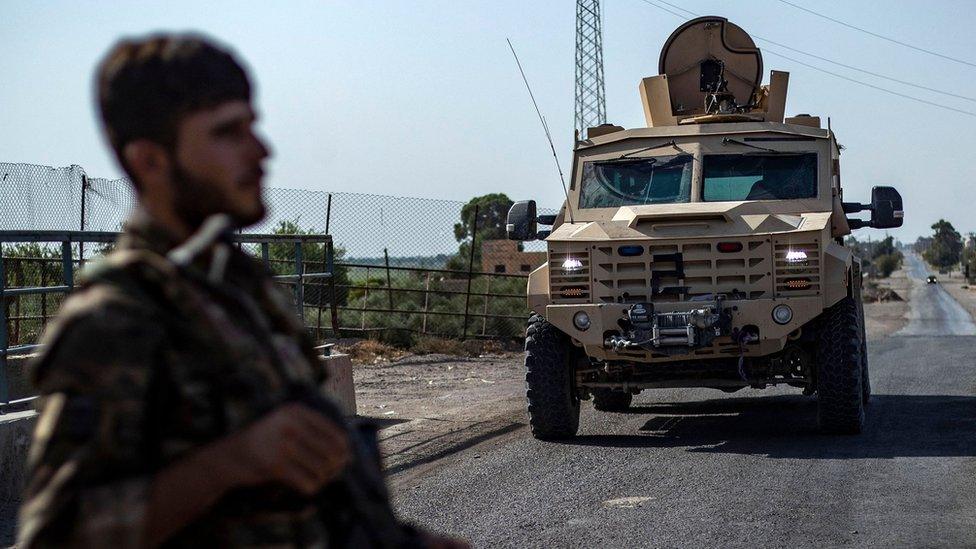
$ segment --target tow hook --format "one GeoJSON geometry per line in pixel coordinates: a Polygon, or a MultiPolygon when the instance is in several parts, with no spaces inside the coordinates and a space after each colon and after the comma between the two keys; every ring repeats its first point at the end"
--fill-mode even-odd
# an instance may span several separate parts
{"type": "Polygon", "coordinates": [[[744,366],[746,345],[759,339],[759,334],[755,331],[747,327],[746,329],[733,328],[731,335],[732,341],[738,345],[739,349],[739,355],[737,367],[739,375],[742,381],[747,383],[751,383],[745,371],[744,366]]]}

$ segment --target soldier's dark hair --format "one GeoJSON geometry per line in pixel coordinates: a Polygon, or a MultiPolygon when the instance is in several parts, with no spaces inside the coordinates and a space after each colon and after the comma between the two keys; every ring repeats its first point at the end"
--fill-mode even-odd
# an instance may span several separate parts
{"type": "Polygon", "coordinates": [[[160,35],[136,39],[124,39],[114,46],[99,65],[97,73],[97,95],[101,118],[109,141],[124,169],[132,175],[122,155],[123,148],[133,140],[148,139],[173,150],[175,144],[177,127],[182,117],[195,111],[212,108],[229,100],[251,100],[251,86],[245,70],[232,54],[204,38],[193,35],[160,35]]]}

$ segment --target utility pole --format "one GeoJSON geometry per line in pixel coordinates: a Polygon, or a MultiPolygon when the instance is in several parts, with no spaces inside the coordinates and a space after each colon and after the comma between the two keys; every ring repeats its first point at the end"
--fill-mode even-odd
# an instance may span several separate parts
{"type": "Polygon", "coordinates": [[[599,0],[577,0],[576,59],[575,127],[581,138],[585,138],[588,128],[600,125],[606,122],[606,114],[602,38],[602,13],[599,0]]]}

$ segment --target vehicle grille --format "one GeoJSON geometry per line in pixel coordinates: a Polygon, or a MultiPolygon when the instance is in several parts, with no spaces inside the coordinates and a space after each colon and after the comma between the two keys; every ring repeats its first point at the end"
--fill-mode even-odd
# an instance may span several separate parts
{"type": "Polygon", "coordinates": [[[772,249],[770,241],[763,239],[722,240],[741,243],[741,251],[720,254],[715,248],[717,244],[709,242],[690,242],[642,244],[638,242],[590,246],[589,266],[592,273],[594,301],[607,303],[666,302],[683,302],[722,293],[731,299],[755,299],[772,296],[772,249]],[[629,249],[629,255],[622,255],[620,250],[629,249]],[[640,254],[633,253],[639,248],[640,254]]]}
{"type": "Polygon", "coordinates": [[[570,252],[557,252],[550,249],[549,256],[550,290],[553,303],[569,304],[589,302],[591,297],[590,282],[590,257],[589,250],[585,250],[570,252]],[[568,259],[576,259],[582,263],[582,269],[573,273],[566,273],[563,268],[563,263],[568,259]]]}
{"type": "Polygon", "coordinates": [[[798,242],[783,238],[774,240],[774,257],[776,278],[775,283],[775,290],[777,297],[788,297],[811,296],[819,295],[821,291],[821,265],[818,238],[812,236],[798,242]],[[787,262],[787,254],[792,251],[806,253],[806,259],[798,262],[787,262]]]}

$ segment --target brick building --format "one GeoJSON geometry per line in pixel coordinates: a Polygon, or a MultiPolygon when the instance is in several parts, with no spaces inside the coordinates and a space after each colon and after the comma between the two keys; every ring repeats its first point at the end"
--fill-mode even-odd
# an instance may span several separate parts
{"type": "Polygon", "coordinates": [[[487,240],[482,243],[482,271],[490,273],[527,273],[547,262],[547,252],[524,252],[518,250],[518,242],[509,240],[487,240]]]}

